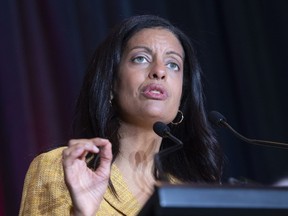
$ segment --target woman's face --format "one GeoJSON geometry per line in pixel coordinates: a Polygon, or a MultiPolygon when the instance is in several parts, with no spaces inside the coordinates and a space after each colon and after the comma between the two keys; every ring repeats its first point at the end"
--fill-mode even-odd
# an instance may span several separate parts
{"type": "Polygon", "coordinates": [[[150,126],[156,121],[162,121],[166,123],[173,121],[179,108],[182,91],[184,56],[184,51],[179,41],[174,34],[167,30],[162,28],[151,28],[149,29],[144,29],[135,34],[128,42],[126,47],[123,53],[114,87],[114,94],[121,120],[129,123],[150,126]]]}

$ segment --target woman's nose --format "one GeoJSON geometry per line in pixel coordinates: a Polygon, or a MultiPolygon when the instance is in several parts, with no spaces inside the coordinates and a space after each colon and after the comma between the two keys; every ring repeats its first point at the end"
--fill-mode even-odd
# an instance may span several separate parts
{"type": "Polygon", "coordinates": [[[165,63],[158,62],[154,62],[156,63],[153,63],[149,74],[149,78],[152,79],[165,79],[166,77],[166,68],[164,64],[165,63]]]}

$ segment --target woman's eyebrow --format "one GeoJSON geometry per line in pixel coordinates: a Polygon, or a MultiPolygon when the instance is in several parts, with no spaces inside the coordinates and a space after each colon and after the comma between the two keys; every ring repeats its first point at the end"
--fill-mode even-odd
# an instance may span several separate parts
{"type": "MultiPolygon", "coordinates": [[[[143,49],[150,53],[152,53],[152,51],[149,47],[143,46],[135,46],[130,49],[128,50],[131,51],[135,49],[143,49]]],[[[180,53],[179,53],[175,51],[169,51],[165,54],[169,55],[172,54],[176,55],[180,57],[183,62],[184,60],[183,54],[182,56],[180,53]]]]}
{"type": "Polygon", "coordinates": [[[128,50],[131,51],[135,49],[145,49],[147,52],[152,53],[152,51],[149,47],[143,46],[135,46],[130,49],[128,50]]]}
{"type": "Polygon", "coordinates": [[[174,51],[170,51],[166,53],[166,54],[170,55],[168,54],[173,54],[179,56],[180,57],[182,61],[184,61],[184,57],[179,53],[174,51]]]}

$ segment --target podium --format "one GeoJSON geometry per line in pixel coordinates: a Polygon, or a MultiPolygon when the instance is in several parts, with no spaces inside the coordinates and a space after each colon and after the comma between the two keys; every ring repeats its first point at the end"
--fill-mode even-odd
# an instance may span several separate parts
{"type": "Polygon", "coordinates": [[[277,187],[267,186],[259,187],[243,185],[244,186],[224,185],[198,185],[163,185],[155,188],[155,190],[153,194],[141,210],[138,216],[189,216],[248,216],[288,216],[288,187],[277,187]]]}

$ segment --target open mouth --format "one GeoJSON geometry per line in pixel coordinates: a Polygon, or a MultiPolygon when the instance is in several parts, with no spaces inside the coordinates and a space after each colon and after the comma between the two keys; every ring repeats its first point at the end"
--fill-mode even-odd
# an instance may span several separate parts
{"type": "Polygon", "coordinates": [[[146,98],[150,99],[159,100],[163,100],[167,99],[168,95],[167,91],[166,90],[162,85],[156,84],[151,84],[147,85],[143,88],[142,93],[146,98]]]}

